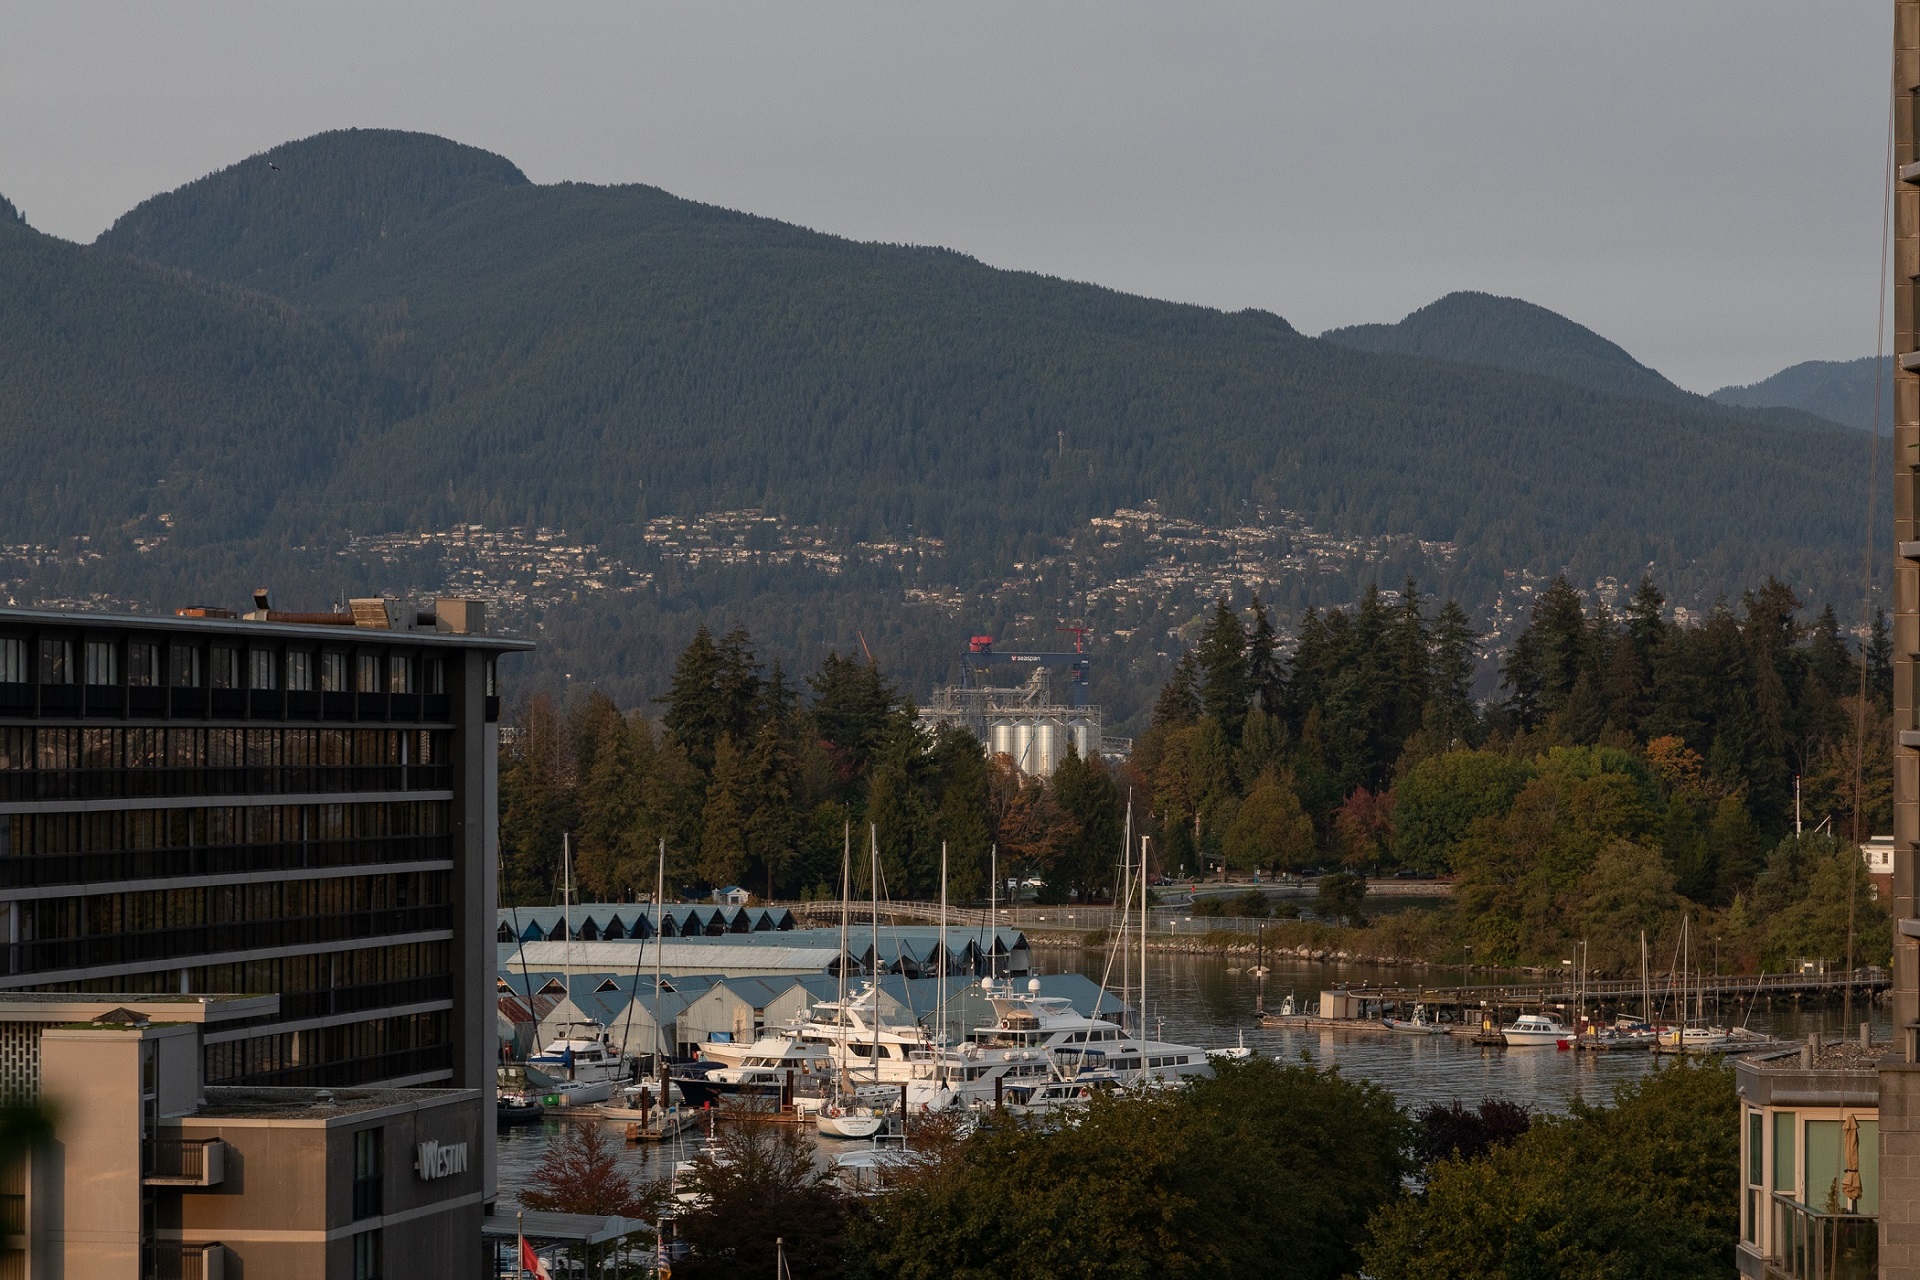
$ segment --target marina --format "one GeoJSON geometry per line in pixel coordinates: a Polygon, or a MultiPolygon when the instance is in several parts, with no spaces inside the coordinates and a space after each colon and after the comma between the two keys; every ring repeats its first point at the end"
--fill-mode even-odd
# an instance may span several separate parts
{"type": "MultiPolygon", "coordinates": [[[[1403,995],[1425,994],[1429,1008],[1476,1006],[1488,984],[1452,988],[1405,984],[1405,971],[1382,966],[1274,960],[1265,979],[1248,974],[1223,956],[1155,952],[1148,956],[1146,1020],[1153,1038],[1223,1049],[1244,1045],[1255,1056],[1340,1068],[1344,1075],[1380,1084],[1410,1111],[1432,1103],[1474,1105],[1487,1098],[1511,1099],[1545,1115],[1562,1113],[1576,1100],[1604,1103],[1616,1087],[1662,1067],[1665,1059],[1651,1052],[1557,1052],[1553,1049],[1513,1050],[1475,1042],[1473,1035],[1397,1035],[1376,1020],[1336,1019],[1273,1027],[1261,1026],[1255,1008],[1277,1009],[1290,992],[1311,1004],[1322,990],[1403,995]]],[[[1786,990],[1770,981],[1751,995],[1751,1028],[1772,1038],[1799,1041],[1815,1030],[1832,1039],[1855,1036],[1859,1027],[1843,1028],[1841,1000],[1816,988],[1786,990]]],[[[614,1123],[605,1107],[579,1111],[550,1110],[542,1122],[499,1130],[501,1205],[511,1208],[551,1142],[569,1123],[614,1123]]],[[[704,1145],[709,1125],[726,1124],[724,1108],[711,1116],[683,1107],[664,1140],[624,1143],[618,1158],[629,1171],[651,1179],[665,1176],[704,1145]]],[[[1104,950],[1037,949],[1036,966],[1045,974],[1079,973],[1099,982],[1108,964],[1104,950]]],[[[1892,1029],[1885,1004],[1858,1000],[1855,1021],[1869,1021],[1875,1039],[1887,1040],[1892,1029]]],[[[823,1166],[874,1143],[815,1136],[823,1166]]],[[[1721,998],[1731,1008],[1732,984],[1721,998]]],[[[1518,993],[1525,983],[1500,989],[1518,993]]]]}

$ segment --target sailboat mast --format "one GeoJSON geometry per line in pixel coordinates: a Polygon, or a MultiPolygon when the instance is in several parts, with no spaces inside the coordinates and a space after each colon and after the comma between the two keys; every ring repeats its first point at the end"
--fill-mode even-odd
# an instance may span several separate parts
{"type": "Polygon", "coordinates": [[[573,931],[571,923],[571,888],[570,833],[563,833],[563,919],[565,944],[564,951],[566,977],[564,981],[570,990],[571,982],[571,944],[573,937],[573,931]]]}
{"type": "Polygon", "coordinates": [[[1119,869],[1119,886],[1114,895],[1114,908],[1118,930],[1118,954],[1121,970],[1119,996],[1123,1011],[1131,1005],[1137,1012],[1138,1006],[1131,998],[1130,986],[1133,972],[1131,957],[1132,938],[1131,901],[1134,883],[1131,856],[1132,845],[1131,808],[1130,802],[1123,825],[1122,856],[1119,869]]]}
{"type": "Polygon", "coordinates": [[[873,972],[871,985],[872,997],[872,1020],[873,1040],[872,1069],[875,1082],[879,1080],[880,975],[880,954],[878,950],[878,869],[877,826],[870,823],[870,883],[873,972]]]}
{"type": "Polygon", "coordinates": [[[941,1046],[947,1038],[947,934],[948,912],[948,844],[943,839],[941,857],[941,893],[937,969],[938,990],[936,1019],[941,1046]]]}
{"type": "Polygon", "coordinates": [[[999,880],[997,868],[997,841],[990,845],[990,867],[992,883],[990,887],[990,934],[988,944],[989,980],[997,978],[997,892],[999,880]]]}
{"type": "MultiPolygon", "coordinates": [[[[1142,836],[1140,840],[1140,1036],[1146,1036],[1146,841],[1151,838],[1142,836]]],[[[1130,790],[1127,794],[1127,812],[1133,812],[1133,794],[1130,790]]]]}

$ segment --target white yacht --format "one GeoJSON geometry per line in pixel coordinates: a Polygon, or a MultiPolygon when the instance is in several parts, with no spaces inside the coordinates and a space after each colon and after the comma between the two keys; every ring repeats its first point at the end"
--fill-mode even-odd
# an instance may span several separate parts
{"type": "Polygon", "coordinates": [[[561,1106],[585,1105],[610,1099],[615,1088],[633,1079],[635,1063],[604,1042],[597,1024],[571,1024],[540,1053],[530,1056],[525,1064],[531,1073],[552,1082],[544,1096],[555,1097],[561,1106]],[[578,1028],[588,1028],[587,1034],[580,1034],[578,1028]]]}
{"type": "Polygon", "coordinates": [[[690,1106],[718,1103],[730,1096],[780,1097],[798,1095],[820,1096],[836,1072],[832,1056],[819,1044],[804,1042],[794,1035],[778,1034],[759,1038],[749,1044],[737,1064],[704,1070],[683,1068],[669,1072],[672,1081],[690,1106]]]}
{"type": "Polygon", "coordinates": [[[1570,1039],[1573,1033],[1551,1016],[1540,1014],[1526,1014],[1518,1017],[1514,1023],[1502,1029],[1501,1034],[1506,1045],[1510,1047],[1543,1046],[1555,1046],[1570,1039]]]}

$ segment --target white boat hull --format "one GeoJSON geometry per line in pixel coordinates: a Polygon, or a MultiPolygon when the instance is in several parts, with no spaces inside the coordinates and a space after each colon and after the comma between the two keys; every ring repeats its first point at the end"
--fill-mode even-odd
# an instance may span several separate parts
{"type": "Polygon", "coordinates": [[[821,1108],[815,1115],[817,1131],[824,1136],[847,1139],[860,1139],[871,1138],[885,1126],[885,1116],[865,1110],[830,1107],[821,1108]]]}
{"type": "Polygon", "coordinates": [[[1557,1046],[1561,1041],[1570,1039],[1571,1033],[1566,1031],[1516,1031],[1509,1029],[1502,1032],[1504,1043],[1510,1047],[1548,1047],[1557,1046]]]}

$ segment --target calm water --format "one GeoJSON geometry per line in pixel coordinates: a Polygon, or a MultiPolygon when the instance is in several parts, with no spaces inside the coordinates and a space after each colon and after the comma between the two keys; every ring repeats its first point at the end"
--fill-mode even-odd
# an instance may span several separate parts
{"type": "MultiPolygon", "coordinates": [[[[1658,1068],[1662,1061],[1647,1053],[1575,1054],[1546,1049],[1511,1050],[1476,1046],[1461,1037],[1405,1037],[1346,1031],[1271,1031],[1258,1028],[1255,1012],[1261,992],[1272,1009],[1290,992],[1305,1005],[1327,986],[1409,981],[1410,971],[1357,964],[1275,963],[1264,981],[1228,968],[1246,964],[1245,959],[1154,952],[1148,964],[1148,1015],[1165,1039],[1213,1047],[1234,1044],[1240,1036],[1259,1054],[1337,1066],[1349,1075],[1383,1084],[1407,1107],[1458,1100],[1469,1106],[1493,1097],[1516,1100],[1541,1111],[1561,1112],[1576,1098],[1603,1104],[1618,1084],[1658,1068]]],[[[1751,1013],[1723,1007],[1718,1019],[1789,1039],[1817,1030],[1834,1037],[1844,1033],[1840,1003],[1799,1005],[1789,999],[1762,1000],[1751,1013]]],[[[501,1132],[499,1142],[501,1200],[507,1209],[561,1126],[550,1122],[501,1132]]],[[[622,1158],[629,1169],[646,1177],[664,1176],[674,1160],[690,1158],[701,1138],[691,1133],[679,1144],[625,1149],[622,1158]]],[[[1043,949],[1034,954],[1040,972],[1083,972],[1099,980],[1107,963],[1103,952],[1043,949]]],[[[1876,1039],[1891,1038],[1888,1008],[1878,1004],[1855,1010],[1855,1022],[1871,1021],[1876,1039]]],[[[1430,969],[1422,980],[1433,986],[1458,984],[1461,976],[1430,969]]],[[[857,1145],[823,1142],[823,1148],[842,1149],[857,1145]]]]}

